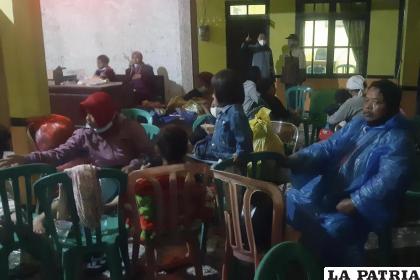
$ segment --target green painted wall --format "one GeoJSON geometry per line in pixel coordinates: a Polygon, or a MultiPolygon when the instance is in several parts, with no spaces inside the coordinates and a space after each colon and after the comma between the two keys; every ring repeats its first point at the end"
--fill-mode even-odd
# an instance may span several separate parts
{"type": "Polygon", "coordinates": [[[225,8],[225,0],[197,0],[197,17],[198,25],[205,24],[210,26],[210,41],[198,41],[199,71],[208,71],[214,73],[226,68],[227,55],[226,54],[226,31],[225,8]]]}
{"type": "Polygon", "coordinates": [[[403,36],[404,38],[404,43],[402,53],[402,58],[403,62],[401,74],[401,81],[403,85],[409,86],[413,86],[417,85],[417,81],[420,64],[420,0],[406,0],[406,13],[404,21],[404,27],[405,31],[403,36]]]}
{"type": "Polygon", "coordinates": [[[41,19],[41,13],[39,0],[24,1],[20,0],[0,0],[0,29],[1,43],[0,50],[1,76],[0,80],[4,83],[1,89],[7,92],[10,116],[22,118],[47,114],[50,112],[50,108],[45,60],[41,19]]]}
{"type": "Polygon", "coordinates": [[[399,4],[397,0],[372,0],[369,40],[368,56],[367,75],[394,75],[395,69],[396,54],[398,33],[399,4]]]}

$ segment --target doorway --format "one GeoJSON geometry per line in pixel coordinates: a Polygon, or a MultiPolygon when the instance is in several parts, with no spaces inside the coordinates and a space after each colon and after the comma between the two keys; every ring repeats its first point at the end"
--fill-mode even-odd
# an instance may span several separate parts
{"type": "Polygon", "coordinates": [[[245,40],[248,35],[252,38],[251,44],[257,43],[257,38],[259,33],[266,33],[267,43],[269,43],[269,32],[268,1],[228,1],[226,4],[226,36],[227,58],[227,67],[236,71],[244,81],[248,69],[251,65],[252,61],[252,53],[246,50],[241,50],[241,45],[245,40]]]}

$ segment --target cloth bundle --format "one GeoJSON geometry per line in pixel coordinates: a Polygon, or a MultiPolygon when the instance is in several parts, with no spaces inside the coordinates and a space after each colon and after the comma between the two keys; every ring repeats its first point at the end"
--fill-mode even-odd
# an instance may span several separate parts
{"type": "MultiPolygon", "coordinates": [[[[101,218],[103,211],[101,195],[101,189],[98,181],[96,171],[98,170],[93,165],[83,164],[65,170],[64,172],[71,178],[72,182],[73,193],[77,211],[81,225],[93,229],[99,227],[101,218]]],[[[59,207],[58,211],[62,217],[69,216],[64,214],[69,208],[67,204],[67,198],[65,192],[60,185],[59,192],[59,207]]]]}

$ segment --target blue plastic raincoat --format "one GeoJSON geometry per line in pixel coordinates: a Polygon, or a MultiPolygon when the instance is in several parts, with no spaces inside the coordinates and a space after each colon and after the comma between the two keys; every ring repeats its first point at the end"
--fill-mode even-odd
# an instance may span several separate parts
{"type": "Polygon", "coordinates": [[[292,180],[293,188],[288,191],[286,197],[288,222],[295,228],[303,233],[303,239],[311,247],[317,251],[326,263],[337,265],[362,265],[363,246],[370,231],[379,231],[391,225],[396,215],[398,205],[409,183],[409,176],[414,148],[409,130],[409,122],[398,113],[381,126],[370,127],[362,117],[357,117],[329,139],[312,145],[298,152],[295,160],[300,171],[292,170],[292,180]],[[339,213],[336,209],[336,205],[344,198],[350,198],[357,209],[356,213],[349,215],[339,213]]]}

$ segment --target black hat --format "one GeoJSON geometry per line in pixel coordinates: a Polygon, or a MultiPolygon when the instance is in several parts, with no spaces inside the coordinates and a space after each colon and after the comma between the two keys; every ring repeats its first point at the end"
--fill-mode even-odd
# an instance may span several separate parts
{"type": "Polygon", "coordinates": [[[286,39],[290,39],[299,40],[298,36],[295,34],[291,34],[287,37],[286,38],[286,39]]]}

